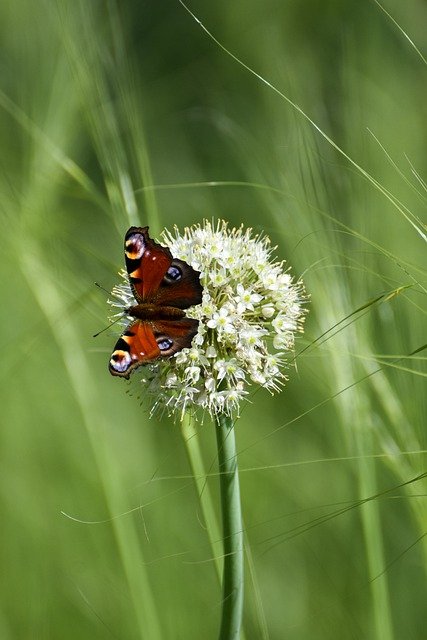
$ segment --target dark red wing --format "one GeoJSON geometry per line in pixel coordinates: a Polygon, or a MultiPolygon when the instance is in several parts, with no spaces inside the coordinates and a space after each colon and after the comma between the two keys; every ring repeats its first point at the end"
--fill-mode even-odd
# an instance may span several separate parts
{"type": "Polygon", "coordinates": [[[161,355],[160,349],[153,332],[153,329],[150,323],[138,320],[129,325],[124,333],[119,339],[116,344],[109,363],[109,370],[112,375],[128,378],[131,371],[140,365],[145,364],[155,359],[161,355]]]}
{"type": "Polygon", "coordinates": [[[161,351],[161,357],[169,357],[186,347],[190,347],[193,339],[197,332],[198,326],[198,320],[185,317],[173,320],[159,320],[152,323],[155,337],[161,351]]]}
{"type": "Polygon", "coordinates": [[[130,325],[119,339],[116,344],[109,363],[109,370],[112,375],[128,378],[132,370],[159,358],[167,358],[185,347],[190,347],[193,338],[197,332],[198,322],[197,320],[184,317],[176,320],[146,321],[138,320],[130,325]]]}
{"type": "Polygon", "coordinates": [[[200,274],[185,262],[174,258],[168,248],[162,246],[151,239],[148,233],[148,227],[131,227],[125,235],[125,258],[130,283],[136,300],[140,303],[151,302],[159,306],[171,306],[183,309],[202,303],[202,286],[200,282],[200,274]]]}
{"type": "Polygon", "coordinates": [[[155,297],[156,304],[160,306],[173,306],[181,309],[185,309],[191,306],[200,304],[202,301],[202,296],[203,288],[200,282],[200,272],[195,270],[185,262],[174,258],[171,264],[161,282],[155,297]]]}
{"type": "Polygon", "coordinates": [[[152,301],[159,286],[172,262],[172,256],[169,249],[160,245],[150,238],[148,231],[148,227],[131,227],[126,233],[124,243],[126,266],[128,272],[130,284],[136,299],[139,303],[152,301]]]}

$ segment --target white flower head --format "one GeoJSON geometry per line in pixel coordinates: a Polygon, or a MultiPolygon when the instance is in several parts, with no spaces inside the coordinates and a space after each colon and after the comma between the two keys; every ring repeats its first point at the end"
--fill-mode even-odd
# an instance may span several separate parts
{"type": "MultiPolygon", "coordinates": [[[[173,256],[186,262],[201,273],[200,280],[203,287],[203,302],[186,310],[186,315],[199,321],[198,330],[190,348],[185,348],[168,359],[159,359],[144,367],[144,387],[152,400],[152,412],[159,409],[182,417],[186,410],[199,409],[212,416],[222,413],[232,416],[238,416],[240,408],[248,394],[250,385],[258,384],[272,392],[281,390],[286,379],[283,370],[286,363],[285,353],[293,350],[296,332],[301,332],[306,311],[303,306],[306,298],[302,282],[293,280],[284,263],[274,260],[269,239],[264,236],[254,235],[251,229],[236,228],[230,229],[225,221],[219,221],[215,224],[206,221],[180,232],[176,227],[173,232],[163,231],[160,243],[168,246],[173,256]]],[[[126,283],[114,286],[110,303],[114,311],[113,318],[120,316],[125,308],[135,304],[126,274],[123,270],[121,274],[126,283]]],[[[141,376],[139,368],[133,377],[141,376]]]]}

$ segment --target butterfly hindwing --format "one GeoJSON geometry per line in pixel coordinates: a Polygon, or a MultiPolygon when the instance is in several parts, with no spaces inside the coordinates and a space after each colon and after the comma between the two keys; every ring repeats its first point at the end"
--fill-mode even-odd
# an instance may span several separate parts
{"type": "Polygon", "coordinates": [[[193,339],[197,332],[199,321],[196,319],[184,317],[178,319],[160,320],[153,322],[153,331],[156,339],[161,351],[160,357],[169,357],[173,355],[184,348],[190,347],[193,339]]]}
{"type": "Polygon", "coordinates": [[[171,306],[183,309],[202,303],[202,294],[203,288],[200,282],[200,273],[194,269],[184,261],[174,258],[162,280],[155,296],[155,302],[159,305],[171,306]]]}

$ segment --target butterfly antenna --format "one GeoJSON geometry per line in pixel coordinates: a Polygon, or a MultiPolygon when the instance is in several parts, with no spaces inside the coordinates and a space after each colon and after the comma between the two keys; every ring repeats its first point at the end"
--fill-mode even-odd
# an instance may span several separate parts
{"type": "Polygon", "coordinates": [[[107,326],[92,336],[94,337],[94,338],[98,336],[102,333],[107,330],[112,326],[122,319],[123,316],[120,316],[113,321],[107,326]]]}
{"type": "Polygon", "coordinates": [[[97,282],[94,282],[95,286],[96,286],[100,289],[107,293],[107,295],[110,295],[111,292],[109,291],[104,287],[97,282]]]}

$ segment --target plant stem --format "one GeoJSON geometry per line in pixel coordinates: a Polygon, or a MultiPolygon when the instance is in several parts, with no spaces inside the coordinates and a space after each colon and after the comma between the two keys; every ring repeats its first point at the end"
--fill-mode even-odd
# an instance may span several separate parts
{"type": "Polygon", "coordinates": [[[223,415],[219,415],[216,420],[216,433],[217,439],[221,502],[224,549],[222,615],[219,640],[238,640],[241,626],[243,607],[243,533],[238,470],[234,426],[230,417],[223,415]]]}

